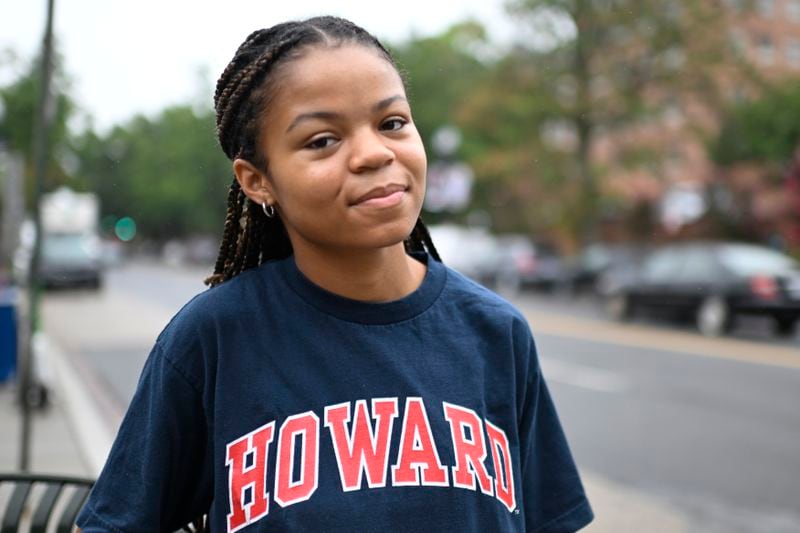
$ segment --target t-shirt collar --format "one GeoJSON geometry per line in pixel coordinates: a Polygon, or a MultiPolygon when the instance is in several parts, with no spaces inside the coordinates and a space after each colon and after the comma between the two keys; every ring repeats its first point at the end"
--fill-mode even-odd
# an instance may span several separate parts
{"type": "Polygon", "coordinates": [[[427,272],[420,286],[412,293],[400,299],[383,303],[374,303],[350,299],[333,293],[317,285],[307,278],[297,267],[293,256],[277,262],[276,267],[279,275],[300,298],[325,313],[347,321],[373,325],[390,324],[410,319],[420,314],[430,307],[439,296],[444,286],[446,278],[446,269],[441,263],[423,253],[416,253],[412,256],[427,265],[427,272]]]}

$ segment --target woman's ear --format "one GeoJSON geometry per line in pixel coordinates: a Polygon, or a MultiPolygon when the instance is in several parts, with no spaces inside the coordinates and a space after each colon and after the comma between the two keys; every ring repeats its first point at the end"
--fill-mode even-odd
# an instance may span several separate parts
{"type": "Polygon", "coordinates": [[[236,159],[233,163],[233,170],[237,180],[242,190],[247,197],[258,205],[264,204],[271,205],[275,204],[276,202],[271,185],[265,173],[256,167],[250,162],[244,159],[236,159]]]}

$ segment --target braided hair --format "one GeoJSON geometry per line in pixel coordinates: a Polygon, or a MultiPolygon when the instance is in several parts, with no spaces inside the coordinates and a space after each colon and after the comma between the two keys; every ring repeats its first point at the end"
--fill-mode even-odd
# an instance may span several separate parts
{"type": "MultiPolygon", "coordinates": [[[[267,162],[257,148],[260,133],[259,122],[276,90],[279,66],[299,57],[302,50],[310,46],[336,46],[347,43],[358,44],[376,49],[385,59],[397,69],[392,56],[378,40],[364,29],[345,19],[328,16],[311,18],[305,21],[283,23],[251,33],[240,46],[218,80],[214,97],[217,133],[221,148],[230,160],[246,159],[259,168],[266,168],[267,162]]],[[[260,207],[247,198],[235,178],[230,185],[223,236],[213,274],[205,280],[206,285],[214,286],[229,279],[245,270],[259,265],[269,260],[286,258],[292,254],[292,246],[280,216],[268,217],[260,207]]],[[[427,252],[437,260],[441,260],[424,223],[420,217],[404,245],[408,252],[427,252]]]]}

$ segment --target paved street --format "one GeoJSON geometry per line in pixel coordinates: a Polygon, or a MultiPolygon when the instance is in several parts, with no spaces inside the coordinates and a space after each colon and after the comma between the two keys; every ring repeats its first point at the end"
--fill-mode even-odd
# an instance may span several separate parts
{"type": "Polygon", "coordinates": [[[800,370],[691,355],[683,355],[653,348],[645,349],[540,334],[538,343],[543,354],[543,364],[569,433],[577,459],[585,467],[619,483],[661,497],[691,515],[704,531],[793,531],[800,525],[800,461],[796,452],[800,436],[800,417],[795,406],[800,405],[800,370]]]}
{"type": "MultiPolygon", "coordinates": [[[[598,518],[594,531],[642,531],[637,515],[658,516],[658,524],[648,524],[646,531],[792,532],[800,530],[800,461],[797,452],[800,433],[800,349],[796,339],[776,342],[758,328],[740,331],[731,339],[705,340],[686,328],[640,322],[625,326],[604,321],[592,306],[527,295],[515,301],[529,319],[536,336],[544,369],[579,464],[585,476],[598,518]]],[[[139,262],[110,273],[107,286],[101,293],[71,292],[49,293],[45,303],[45,327],[52,338],[77,365],[85,387],[101,400],[97,406],[111,432],[115,428],[136,385],[139,370],[158,332],[191,295],[203,289],[205,270],[168,268],[139,262]]]]}
{"type": "Polygon", "coordinates": [[[706,339],[684,326],[646,321],[623,325],[605,321],[594,307],[584,305],[569,314],[564,302],[528,296],[517,300],[536,334],[543,364],[578,460],[585,468],[630,488],[639,489],[681,509],[699,531],[797,531],[800,527],[800,460],[797,453],[800,431],[800,344],[797,338],[779,341],[769,336],[762,320],[744,320],[732,338],[706,339]]]}

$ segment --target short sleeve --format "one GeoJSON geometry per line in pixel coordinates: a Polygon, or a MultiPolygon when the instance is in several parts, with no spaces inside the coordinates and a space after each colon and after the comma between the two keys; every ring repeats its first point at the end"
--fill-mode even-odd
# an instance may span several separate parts
{"type": "Polygon", "coordinates": [[[546,383],[541,374],[534,346],[532,349],[533,367],[527,384],[519,428],[523,498],[522,505],[525,514],[526,532],[531,533],[565,533],[577,531],[592,521],[593,515],[546,383]]]}
{"type": "Polygon", "coordinates": [[[160,345],[156,344],[145,365],[135,394],[122,423],[103,470],[86,504],[79,515],[77,523],[84,533],[115,531],[135,532],[174,531],[206,512],[212,497],[212,475],[207,465],[211,465],[205,417],[200,393],[161,351],[160,345]]]}

